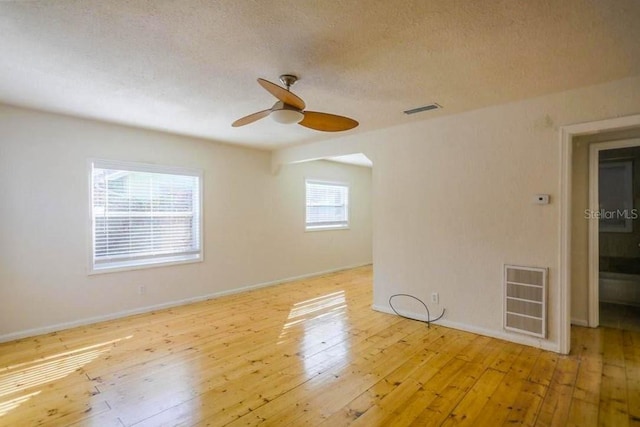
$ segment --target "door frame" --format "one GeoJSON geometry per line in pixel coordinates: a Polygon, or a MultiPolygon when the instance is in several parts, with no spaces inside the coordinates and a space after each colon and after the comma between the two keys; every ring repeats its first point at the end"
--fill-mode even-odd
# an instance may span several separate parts
{"type": "MultiPolygon", "coordinates": [[[[588,254],[589,282],[588,287],[589,291],[588,298],[588,326],[593,327],[599,326],[599,221],[595,219],[591,218],[589,222],[588,241],[589,245],[588,254]]],[[[589,208],[591,212],[595,212],[599,210],[599,157],[600,151],[640,146],[640,138],[628,139],[595,143],[591,143],[589,147],[589,208]]]]}
{"type": "Polygon", "coordinates": [[[640,114],[570,125],[560,127],[560,189],[560,204],[559,215],[560,219],[559,236],[559,273],[558,296],[559,300],[558,339],[558,351],[563,354],[568,354],[570,350],[571,334],[571,230],[572,223],[571,218],[571,202],[572,198],[571,183],[573,153],[572,146],[574,137],[607,131],[622,130],[640,126],[640,114]]]}

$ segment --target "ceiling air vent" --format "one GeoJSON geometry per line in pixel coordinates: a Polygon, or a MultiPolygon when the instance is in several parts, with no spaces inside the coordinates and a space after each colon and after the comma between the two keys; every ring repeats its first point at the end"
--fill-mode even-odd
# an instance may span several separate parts
{"type": "Polygon", "coordinates": [[[431,104],[415,108],[407,110],[404,111],[405,114],[409,115],[425,111],[433,110],[442,108],[443,107],[436,103],[432,103],[434,104],[431,104]]]}

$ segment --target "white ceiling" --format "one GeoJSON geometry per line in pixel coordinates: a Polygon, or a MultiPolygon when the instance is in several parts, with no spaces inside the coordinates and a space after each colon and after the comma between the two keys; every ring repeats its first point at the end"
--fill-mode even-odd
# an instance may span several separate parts
{"type": "Polygon", "coordinates": [[[355,133],[565,90],[640,74],[640,0],[534,0],[346,1],[150,0],[51,0],[0,2],[0,102],[270,149],[336,136],[296,126],[284,126],[265,119],[242,128],[231,128],[230,123],[241,116],[270,107],[275,100],[255,82],[258,76],[276,82],[281,73],[297,73],[301,79],[292,90],[305,100],[309,109],[349,116],[360,121],[360,127],[348,132],[355,133]],[[444,109],[406,117],[401,111],[433,102],[441,104],[444,109]]]}

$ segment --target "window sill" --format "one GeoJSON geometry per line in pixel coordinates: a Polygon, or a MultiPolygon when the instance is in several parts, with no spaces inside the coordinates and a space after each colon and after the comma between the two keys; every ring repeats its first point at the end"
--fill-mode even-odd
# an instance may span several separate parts
{"type": "Polygon", "coordinates": [[[202,262],[204,258],[200,255],[193,255],[195,256],[183,257],[173,257],[154,260],[147,260],[143,264],[139,261],[130,261],[116,262],[102,266],[91,265],[88,275],[96,275],[110,273],[129,271],[153,268],[195,263],[202,262]]]}
{"type": "Polygon", "coordinates": [[[309,227],[305,228],[305,232],[328,231],[335,231],[346,230],[350,230],[350,226],[320,226],[318,227],[309,227]]]}

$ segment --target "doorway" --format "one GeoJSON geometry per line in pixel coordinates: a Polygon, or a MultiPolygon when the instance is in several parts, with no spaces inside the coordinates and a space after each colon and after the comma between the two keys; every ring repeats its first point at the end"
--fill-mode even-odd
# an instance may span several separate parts
{"type": "MultiPolygon", "coordinates": [[[[607,119],[564,126],[560,128],[560,179],[559,214],[560,218],[559,265],[559,277],[556,297],[559,301],[558,344],[558,353],[567,354],[571,351],[571,325],[598,326],[599,310],[591,310],[592,299],[590,286],[589,249],[592,245],[588,244],[588,222],[576,214],[580,215],[580,210],[588,208],[588,173],[585,174],[585,185],[576,188],[577,164],[580,164],[576,151],[577,139],[585,137],[596,137],[606,133],[632,131],[639,132],[636,136],[640,138],[640,114],[607,119]],[[585,204],[581,203],[582,194],[584,194],[585,204]],[[582,296],[580,300],[575,296],[582,296]]],[[[588,149],[586,155],[586,164],[588,164],[588,149]]]]}
{"type": "Polygon", "coordinates": [[[590,308],[593,312],[590,320],[596,320],[590,326],[601,326],[622,329],[640,331],[640,138],[632,138],[590,144],[590,243],[589,260],[591,272],[590,279],[590,293],[593,298],[590,308]]]}

